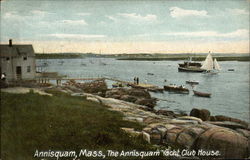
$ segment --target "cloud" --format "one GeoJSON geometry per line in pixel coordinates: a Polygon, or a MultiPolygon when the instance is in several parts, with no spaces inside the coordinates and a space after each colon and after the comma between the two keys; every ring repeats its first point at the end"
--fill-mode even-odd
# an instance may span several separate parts
{"type": "Polygon", "coordinates": [[[180,36],[197,37],[219,37],[232,38],[241,37],[245,38],[243,37],[248,37],[249,33],[249,30],[244,29],[240,29],[232,32],[226,33],[219,33],[215,31],[207,31],[191,32],[177,32],[163,33],[163,35],[172,36],[180,36]]]}
{"type": "Polygon", "coordinates": [[[86,16],[91,15],[91,13],[87,13],[81,12],[83,13],[78,13],[75,15],[82,16],[86,16]]]}
{"type": "Polygon", "coordinates": [[[148,14],[144,16],[140,15],[141,14],[131,13],[118,13],[119,16],[133,20],[140,21],[145,21],[150,22],[155,21],[157,20],[157,16],[152,14],[148,14]]]}
{"type": "Polygon", "coordinates": [[[176,18],[186,17],[191,16],[206,17],[208,17],[207,11],[203,10],[187,10],[177,7],[172,7],[168,10],[170,10],[170,13],[171,17],[176,18]]]}
{"type": "Polygon", "coordinates": [[[84,21],[86,20],[61,20],[56,22],[70,25],[89,25],[84,21]]]}
{"type": "Polygon", "coordinates": [[[110,16],[106,15],[105,17],[115,22],[118,21],[118,18],[113,17],[115,16],[110,16]]]}
{"type": "Polygon", "coordinates": [[[83,39],[98,38],[104,38],[107,36],[103,35],[97,35],[83,34],[48,34],[47,36],[59,38],[66,39],[68,38],[73,39],[83,39]]]}
{"type": "Polygon", "coordinates": [[[39,16],[44,16],[48,14],[52,14],[50,13],[45,11],[37,10],[33,10],[30,12],[34,15],[39,16]]]}
{"type": "Polygon", "coordinates": [[[13,20],[18,19],[22,19],[23,17],[19,15],[18,14],[17,12],[13,11],[9,12],[6,12],[3,17],[3,18],[8,19],[15,19],[13,20]]]}
{"type": "Polygon", "coordinates": [[[247,11],[243,9],[227,9],[227,12],[228,10],[231,14],[236,15],[249,15],[249,11],[247,11]]]}

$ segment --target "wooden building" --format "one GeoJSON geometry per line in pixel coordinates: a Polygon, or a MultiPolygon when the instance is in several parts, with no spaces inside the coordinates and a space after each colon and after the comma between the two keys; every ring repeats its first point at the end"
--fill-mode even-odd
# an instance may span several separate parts
{"type": "Polygon", "coordinates": [[[10,39],[8,44],[0,44],[0,59],[1,66],[0,70],[1,74],[5,72],[7,80],[29,80],[34,79],[36,74],[35,55],[34,50],[32,45],[20,45],[12,44],[12,40],[10,39]]]}

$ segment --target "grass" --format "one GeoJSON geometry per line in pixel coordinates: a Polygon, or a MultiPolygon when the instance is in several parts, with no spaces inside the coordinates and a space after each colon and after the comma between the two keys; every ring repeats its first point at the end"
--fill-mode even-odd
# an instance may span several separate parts
{"type": "Polygon", "coordinates": [[[36,150],[42,151],[55,150],[75,150],[78,154],[80,149],[100,150],[104,151],[108,150],[115,150],[119,151],[124,150],[155,150],[140,137],[135,138],[128,135],[121,130],[120,127],[129,127],[137,129],[141,129],[144,127],[136,123],[122,120],[122,115],[117,112],[109,111],[106,107],[99,104],[88,101],[81,97],[73,97],[66,94],[54,92],[54,96],[42,96],[31,92],[26,94],[19,94],[1,93],[1,158],[5,160],[13,159],[22,160],[34,159],[33,156],[36,150]]]}

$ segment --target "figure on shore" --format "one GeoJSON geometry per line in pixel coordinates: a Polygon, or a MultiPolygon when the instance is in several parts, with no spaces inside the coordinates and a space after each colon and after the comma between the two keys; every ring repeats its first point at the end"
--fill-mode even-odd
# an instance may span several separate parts
{"type": "Polygon", "coordinates": [[[137,77],[136,80],[137,86],[139,83],[139,77],[137,77]]]}
{"type": "Polygon", "coordinates": [[[6,75],[7,74],[3,73],[1,75],[1,80],[5,82],[6,80],[6,75]]]}
{"type": "Polygon", "coordinates": [[[136,79],[138,78],[134,77],[134,84],[136,84],[136,79]]]}

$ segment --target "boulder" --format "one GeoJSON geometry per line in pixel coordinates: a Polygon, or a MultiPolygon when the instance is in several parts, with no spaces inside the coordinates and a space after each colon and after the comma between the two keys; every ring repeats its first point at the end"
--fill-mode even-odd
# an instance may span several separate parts
{"type": "Polygon", "coordinates": [[[215,157],[218,158],[235,158],[239,159],[241,158],[245,158],[249,156],[248,149],[248,139],[240,134],[232,130],[227,129],[225,128],[216,127],[208,129],[204,132],[198,137],[193,145],[193,149],[200,150],[200,149],[208,151],[211,150],[215,151],[219,149],[221,157],[215,157]]]}
{"type": "MultiPolygon", "coordinates": [[[[241,129],[236,129],[236,131],[249,139],[250,137],[250,131],[249,130],[241,129]]],[[[250,149],[250,148],[249,147],[249,149],[250,149]]]]}
{"type": "Polygon", "coordinates": [[[212,121],[229,121],[241,124],[245,126],[247,128],[249,124],[249,123],[246,122],[238,119],[229,117],[227,116],[219,115],[214,116],[211,120],[212,121]]]}
{"type": "Polygon", "coordinates": [[[141,105],[147,106],[151,108],[152,108],[156,105],[156,101],[158,101],[154,98],[151,98],[150,93],[143,89],[133,88],[113,88],[115,89],[111,89],[106,92],[106,97],[109,98],[113,98],[123,100],[129,102],[130,102],[141,105]]]}
{"type": "Polygon", "coordinates": [[[151,131],[150,136],[150,140],[152,144],[161,144],[162,142],[162,135],[161,131],[157,130],[159,129],[154,129],[152,130],[151,131]]]}
{"type": "Polygon", "coordinates": [[[237,128],[242,129],[247,129],[247,127],[241,124],[235,122],[227,121],[211,121],[213,122],[209,122],[209,123],[219,126],[228,128],[233,129],[239,129],[237,128]]]}
{"type": "Polygon", "coordinates": [[[142,132],[135,131],[134,128],[121,128],[121,130],[122,130],[126,133],[127,133],[133,137],[137,137],[143,134],[142,133],[142,132]]]}
{"type": "Polygon", "coordinates": [[[197,127],[193,126],[191,127],[187,127],[182,130],[178,135],[176,139],[177,144],[182,148],[192,149],[191,148],[192,146],[197,137],[199,137],[199,136],[203,131],[204,133],[204,129],[200,127],[197,127]]]}
{"type": "Polygon", "coordinates": [[[183,117],[179,117],[175,119],[182,120],[192,120],[196,121],[201,124],[203,121],[199,118],[191,116],[181,116],[183,117]]]}
{"type": "Polygon", "coordinates": [[[124,95],[122,96],[118,99],[123,100],[129,102],[135,103],[133,102],[137,101],[137,98],[133,96],[128,95],[124,95]]]}
{"type": "Polygon", "coordinates": [[[76,81],[72,80],[70,80],[65,83],[64,82],[64,86],[70,89],[71,90],[76,91],[80,92],[78,91],[83,91],[87,93],[91,93],[98,94],[102,96],[105,96],[105,94],[108,88],[107,89],[107,85],[105,81],[106,80],[101,79],[100,80],[96,80],[91,82],[81,83],[77,83],[76,81]]]}
{"type": "Polygon", "coordinates": [[[205,109],[200,109],[202,110],[194,108],[193,108],[190,113],[190,116],[196,117],[202,119],[200,120],[206,121],[210,120],[210,111],[209,111],[205,109]]]}
{"type": "Polygon", "coordinates": [[[156,100],[152,99],[139,98],[141,99],[137,99],[135,102],[135,104],[143,105],[147,106],[151,108],[155,108],[154,107],[156,104],[156,100]]]}
{"type": "Polygon", "coordinates": [[[167,131],[166,135],[165,136],[164,138],[163,136],[163,141],[164,143],[176,145],[176,140],[179,133],[181,133],[182,129],[181,127],[177,126],[175,127],[174,127],[167,131]]]}
{"type": "Polygon", "coordinates": [[[130,88],[132,89],[127,90],[127,94],[133,96],[137,97],[148,98],[148,99],[151,98],[151,97],[149,93],[150,92],[145,91],[147,90],[135,88],[130,88]]]}
{"type": "Polygon", "coordinates": [[[142,131],[142,133],[143,139],[149,143],[150,143],[150,135],[146,132],[142,131]]]}
{"type": "Polygon", "coordinates": [[[172,111],[164,110],[159,110],[155,112],[156,114],[160,115],[164,115],[170,117],[176,118],[176,114],[172,111]]]}

